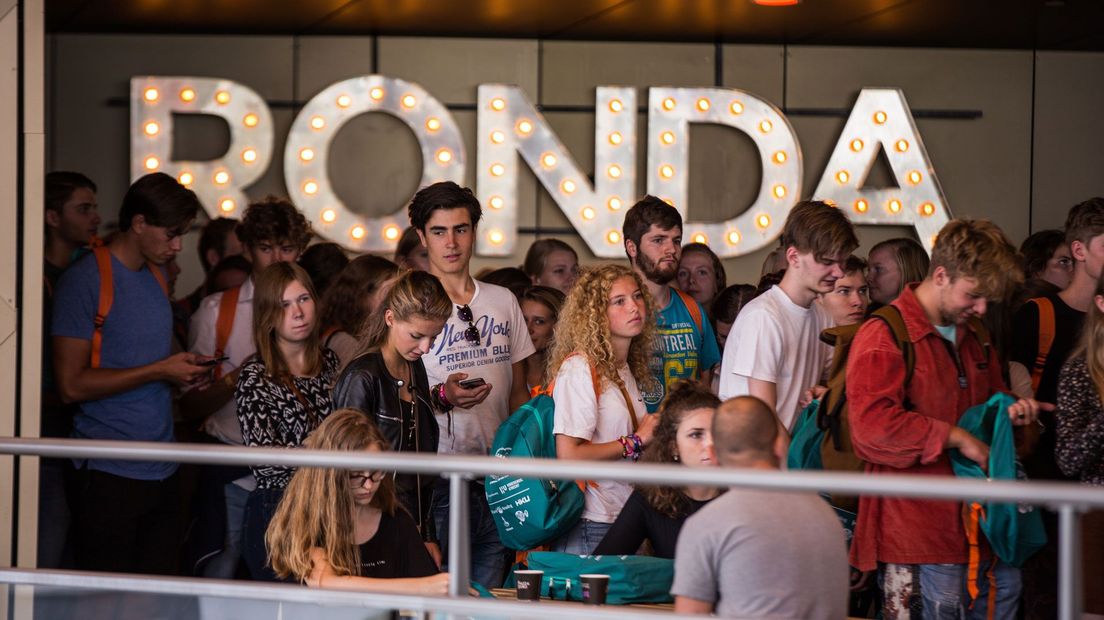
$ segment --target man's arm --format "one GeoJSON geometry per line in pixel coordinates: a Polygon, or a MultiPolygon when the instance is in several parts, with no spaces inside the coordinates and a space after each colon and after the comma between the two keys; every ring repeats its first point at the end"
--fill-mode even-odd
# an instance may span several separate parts
{"type": "Polygon", "coordinates": [[[700,385],[707,389],[711,390],[712,388],[713,378],[715,370],[715,367],[702,371],[699,380],[700,385]]]}
{"type": "Polygon", "coordinates": [[[56,380],[59,392],[64,402],[69,403],[97,400],[134,389],[144,384],[156,381],[168,381],[178,385],[197,385],[209,377],[210,368],[198,365],[199,356],[185,352],[175,354],[153,363],[128,369],[90,368],[91,341],[77,338],[54,336],[52,340],[56,380]]]}
{"type": "Polygon", "coordinates": [[[674,610],[676,614],[688,614],[705,615],[712,614],[714,608],[714,604],[709,602],[699,600],[685,596],[677,595],[675,597],[674,610]]]}
{"type": "Polygon", "coordinates": [[[235,369],[229,374],[223,375],[219,381],[215,381],[205,388],[190,389],[182,394],[180,401],[180,410],[184,418],[188,420],[202,420],[207,418],[233,399],[235,386],[241,367],[235,369]]]}

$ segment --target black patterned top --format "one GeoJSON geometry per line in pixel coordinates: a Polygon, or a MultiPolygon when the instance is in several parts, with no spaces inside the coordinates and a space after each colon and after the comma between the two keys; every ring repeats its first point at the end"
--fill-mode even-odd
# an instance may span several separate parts
{"type": "MultiPolygon", "coordinates": [[[[287,386],[270,378],[260,357],[256,354],[244,361],[235,389],[237,413],[245,445],[269,447],[299,447],[310,433],[332,412],[330,390],[337,375],[339,359],[330,349],[323,348],[323,370],[316,377],[294,377],[293,381],[298,395],[287,386]]],[[[285,489],[294,472],[293,468],[263,465],[251,467],[259,488],[285,489]]]]}
{"type": "Polygon", "coordinates": [[[1079,478],[1081,482],[1100,486],[1104,484],[1104,405],[1089,372],[1084,355],[1070,358],[1061,371],[1059,381],[1056,416],[1057,420],[1056,457],[1059,467],[1067,475],[1079,478]]]}

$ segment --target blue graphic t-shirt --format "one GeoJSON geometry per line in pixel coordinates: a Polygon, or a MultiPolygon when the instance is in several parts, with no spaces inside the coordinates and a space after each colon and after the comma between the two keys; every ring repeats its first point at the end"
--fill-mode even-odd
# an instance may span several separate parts
{"type": "Polygon", "coordinates": [[[701,371],[709,370],[720,363],[720,354],[713,329],[700,304],[696,304],[701,317],[701,330],[697,325],[689,310],[678,293],[672,288],[670,292],[670,302],[658,314],[657,321],[655,353],[650,363],[650,369],[657,382],[655,387],[642,393],[649,414],[657,411],[666,394],[666,387],[679,379],[697,379],[701,371]]]}
{"type": "MultiPolygon", "coordinates": [[[[146,365],[163,359],[171,354],[173,331],[170,303],[159,283],[146,265],[134,272],[112,256],[113,303],[104,325],[100,367],[125,369],[146,365]]],[[[156,381],[98,400],[82,402],[73,422],[73,437],[106,440],[173,441],[172,404],[170,387],[166,382],[156,381]]],[[[89,253],[70,266],[59,280],[54,299],[52,335],[91,341],[99,299],[100,277],[94,254],[89,253]]],[[[177,463],[103,460],[88,460],[89,468],[128,478],[143,480],[162,480],[177,470],[177,463]]]]}

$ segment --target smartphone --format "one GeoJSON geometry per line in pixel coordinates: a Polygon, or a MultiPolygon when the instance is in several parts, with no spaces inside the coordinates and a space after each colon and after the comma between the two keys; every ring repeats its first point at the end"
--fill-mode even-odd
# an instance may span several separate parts
{"type": "Polygon", "coordinates": [[[459,381],[458,384],[461,387],[465,389],[472,389],[480,387],[486,384],[485,379],[476,377],[478,378],[471,378],[459,381]]]}
{"type": "Polygon", "coordinates": [[[214,366],[220,363],[229,359],[229,356],[221,356],[223,357],[214,358],[209,360],[198,362],[197,365],[202,366],[214,366]]]}

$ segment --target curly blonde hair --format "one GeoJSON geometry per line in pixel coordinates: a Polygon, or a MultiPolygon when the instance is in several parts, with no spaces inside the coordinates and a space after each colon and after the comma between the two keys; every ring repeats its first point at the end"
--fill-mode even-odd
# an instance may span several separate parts
{"type": "Polygon", "coordinates": [[[648,368],[648,361],[653,352],[656,324],[656,309],[654,300],[640,278],[634,271],[623,265],[609,264],[583,270],[560,312],[560,317],[554,332],[554,343],[547,367],[546,377],[555,377],[564,360],[574,354],[584,355],[599,377],[621,388],[626,387],[618,373],[618,363],[615,357],[608,317],[609,297],[614,283],[623,278],[631,278],[642,293],[645,305],[642,332],[631,341],[627,363],[631,373],[642,390],[653,388],[655,381],[648,368]]]}

